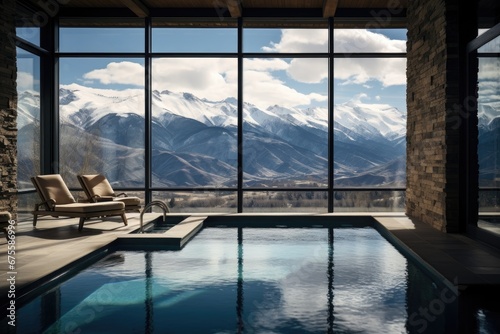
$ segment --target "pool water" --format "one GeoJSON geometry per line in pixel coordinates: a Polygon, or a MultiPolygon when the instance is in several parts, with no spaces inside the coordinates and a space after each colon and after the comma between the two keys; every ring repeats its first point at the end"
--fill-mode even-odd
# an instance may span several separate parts
{"type": "Polygon", "coordinates": [[[53,289],[36,298],[18,310],[17,333],[396,333],[451,332],[457,329],[448,314],[456,314],[456,293],[430,278],[402,255],[374,229],[368,228],[205,228],[180,251],[115,251],[53,289]],[[430,310],[432,318],[422,313],[422,308],[430,310]]]}

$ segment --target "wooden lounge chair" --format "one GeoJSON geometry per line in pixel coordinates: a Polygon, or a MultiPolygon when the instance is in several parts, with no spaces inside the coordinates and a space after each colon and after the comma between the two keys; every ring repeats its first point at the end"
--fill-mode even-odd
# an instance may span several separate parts
{"type": "Polygon", "coordinates": [[[116,194],[111,185],[105,176],[101,174],[94,174],[90,175],[76,175],[87,197],[90,202],[98,202],[117,201],[125,203],[125,211],[129,212],[131,211],[140,212],[141,205],[140,204],[140,198],[133,196],[129,196],[125,193],[116,194]]]}
{"type": "Polygon", "coordinates": [[[123,202],[82,203],[77,203],[61,176],[58,174],[53,174],[49,175],[43,175],[32,177],[31,180],[43,202],[35,205],[33,222],[33,226],[36,226],[38,216],[45,216],[49,215],[55,217],[80,217],[78,230],[81,231],[86,218],[110,216],[121,216],[125,225],[127,225],[127,219],[125,215],[125,206],[123,202]]]}

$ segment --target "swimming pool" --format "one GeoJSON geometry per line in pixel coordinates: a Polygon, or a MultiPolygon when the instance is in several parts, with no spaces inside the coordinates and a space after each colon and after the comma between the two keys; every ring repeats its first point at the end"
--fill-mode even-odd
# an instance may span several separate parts
{"type": "Polygon", "coordinates": [[[18,310],[18,333],[305,333],[389,333],[456,332],[457,293],[438,282],[433,282],[426,273],[403,256],[373,228],[209,228],[204,229],[181,250],[147,251],[116,250],[49,291],[36,298],[18,310]]]}

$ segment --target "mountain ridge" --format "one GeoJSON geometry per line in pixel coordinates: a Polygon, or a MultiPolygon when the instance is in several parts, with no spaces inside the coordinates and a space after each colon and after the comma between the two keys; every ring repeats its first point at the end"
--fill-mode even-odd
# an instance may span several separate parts
{"type": "MultiPolygon", "coordinates": [[[[231,97],[218,101],[209,101],[187,92],[159,91],[152,92],[152,168],[154,186],[236,186],[237,168],[237,100],[231,97]]],[[[275,105],[263,110],[245,101],[243,105],[243,168],[245,185],[274,186],[291,182],[326,185],[328,176],[328,111],[324,108],[287,108],[275,105]]],[[[90,149],[94,150],[89,156],[88,169],[97,169],[91,166],[99,166],[101,172],[109,173],[113,178],[130,180],[134,177],[110,171],[123,170],[137,172],[144,168],[144,95],[141,89],[131,89],[120,91],[90,88],[76,84],[60,86],[60,102],[61,146],[72,145],[72,147],[62,148],[62,152],[86,152],[90,149]],[[109,157],[134,155],[130,161],[119,159],[120,166],[109,157]],[[73,136],[71,140],[63,140],[68,136],[73,136]]],[[[368,104],[357,101],[350,101],[334,107],[334,160],[335,178],[342,184],[365,186],[405,186],[400,174],[404,171],[406,118],[404,113],[386,104],[368,104]],[[374,170],[380,177],[375,178],[374,170]]],[[[19,101],[21,125],[25,126],[33,122],[33,111],[37,106],[36,94],[27,95],[19,101]]],[[[61,161],[71,173],[79,173],[77,164],[61,161]]]]}

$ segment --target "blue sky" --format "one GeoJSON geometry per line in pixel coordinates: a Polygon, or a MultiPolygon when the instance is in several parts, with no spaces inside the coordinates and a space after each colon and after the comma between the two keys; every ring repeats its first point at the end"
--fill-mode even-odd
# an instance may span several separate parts
{"type": "MultiPolygon", "coordinates": [[[[244,102],[250,102],[264,108],[271,104],[278,104],[290,107],[327,106],[327,89],[328,63],[326,59],[309,58],[303,59],[271,58],[273,59],[258,58],[244,60],[244,102]]],[[[353,99],[363,99],[363,103],[378,103],[389,104],[405,111],[406,90],[405,59],[369,59],[340,58],[335,60],[335,103],[343,103],[353,99]]],[[[237,76],[237,63],[235,59],[219,58],[156,58],[153,62],[153,88],[160,90],[186,91],[210,100],[220,100],[236,94],[237,76]]],[[[60,62],[60,84],[65,85],[74,83],[96,88],[115,89],[142,88],[144,84],[144,59],[128,57],[112,58],[63,58],[60,62]]],[[[144,30],[139,28],[116,28],[99,29],[99,34],[93,29],[62,28],[60,32],[60,52],[114,52],[141,53],[144,49],[144,30]]],[[[244,52],[269,53],[298,52],[327,52],[327,30],[273,29],[246,29],[243,34],[244,52]]],[[[153,52],[236,52],[236,29],[194,29],[153,29],[153,52]]],[[[377,30],[345,29],[335,31],[335,52],[406,52],[406,29],[383,29],[377,30]]]]}

